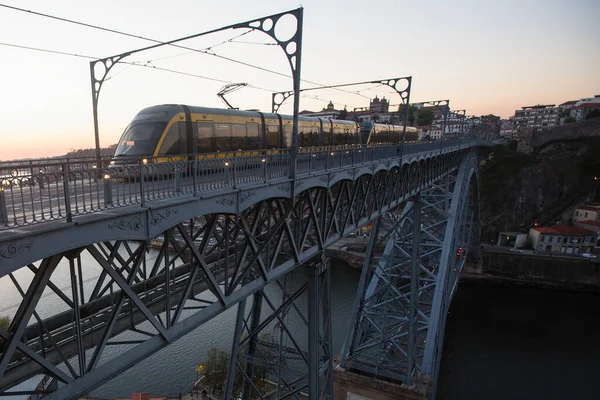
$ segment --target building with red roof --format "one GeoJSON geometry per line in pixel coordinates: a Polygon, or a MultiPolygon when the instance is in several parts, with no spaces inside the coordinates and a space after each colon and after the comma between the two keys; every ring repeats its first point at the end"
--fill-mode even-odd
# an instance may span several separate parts
{"type": "Polygon", "coordinates": [[[596,252],[600,253],[600,221],[586,220],[574,224],[577,226],[581,228],[596,232],[596,241],[595,248],[596,252]]]}
{"type": "Polygon", "coordinates": [[[588,220],[595,221],[600,221],[600,204],[586,204],[576,207],[573,216],[573,224],[575,225],[580,222],[588,220]]]}
{"type": "Polygon", "coordinates": [[[562,224],[558,224],[550,227],[543,227],[531,228],[529,232],[529,240],[534,250],[541,252],[572,254],[590,253],[596,248],[598,237],[597,232],[577,226],[570,226],[562,224]]]}

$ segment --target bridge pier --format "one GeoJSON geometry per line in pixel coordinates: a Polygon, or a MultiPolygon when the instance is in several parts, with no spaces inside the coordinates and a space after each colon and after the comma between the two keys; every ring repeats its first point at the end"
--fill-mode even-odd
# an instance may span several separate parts
{"type": "Polygon", "coordinates": [[[433,379],[426,375],[413,377],[413,385],[393,383],[349,371],[342,367],[339,363],[341,356],[339,355],[334,358],[334,381],[333,400],[422,400],[429,399],[433,389],[433,379]]]}

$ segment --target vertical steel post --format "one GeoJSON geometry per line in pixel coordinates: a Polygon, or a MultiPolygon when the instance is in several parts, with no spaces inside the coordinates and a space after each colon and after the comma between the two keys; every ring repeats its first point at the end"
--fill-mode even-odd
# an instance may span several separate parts
{"type": "Polygon", "coordinates": [[[326,343],[327,347],[327,353],[329,358],[327,361],[327,381],[324,383],[326,387],[325,389],[329,399],[333,399],[333,373],[334,369],[333,364],[333,354],[331,308],[331,281],[330,266],[326,258],[324,266],[323,278],[327,280],[323,286],[326,292],[322,295],[322,299],[325,303],[324,305],[323,318],[325,318],[324,325],[324,330],[325,330],[323,339],[326,343]]]}
{"type": "Polygon", "coordinates": [[[411,89],[410,85],[412,84],[412,78],[413,77],[409,78],[409,90],[407,91],[407,95],[405,104],[404,123],[401,143],[400,156],[400,166],[402,166],[402,160],[404,153],[404,148],[406,135],[406,131],[408,120],[409,111],[410,105],[410,95],[411,89]]]}
{"type": "Polygon", "coordinates": [[[443,143],[448,114],[450,108],[449,104],[447,104],[444,111],[444,117],[442,126],[442,130],[440,140],[440,153],[442,152],[443,148],[443,143]]]}
{"type": "Polygon", "coordinates": [[[319,391],[320,354],[319,337],[319,306],[321,302],[320,294],[319,275],[320,265],[322,258],[318,261],[313,263],[308,266],[308,391],[309,399],[318,399],[319,391]]]}
{"type": "Polygon", "coordinates": [[[244,325],[244,321],[246,302],[246,298],[244,298],[238,305],[237,315],[235,328],[231,352],[230,362],[228,370],[226,387],[225,390],[224,399],[232,399],[233,386],[235,381],[237,361],[238,361],[239,346],[244,325]]]}
{"type": "Polygon", "coordinates": [[[8,213],[7,209],[5,196],[5,192],[4,188],[0,182],[0,223],[3,224],[8,224],[8,213]]]}
{"type": "Polygon", "coordinates": [[[70,198],[69,181],[69,164],[62,164],[63,182],[63,191],[65,203],[65,207],[66,215],[67,222],[72,222],[72,215],[70,198]]]}
{"type": "MultiPolygon", "coordinates": [[[[297,42],[297,47],[295,57],[295,61],[293,64],[291,58],[289,58],[293,73],[294,105],[293,110],[292,150],[291,159],[290,178],[295,180],[297,172],[298,137],[298,119],[300,95],[301,73],[302,40],[303,26],[303,8],[300,8],[297,17],[297,30],[296,34],[297,42]]],[[[295,186],[292,183],[292,194],[295,186]]]]}
{"type": "MultiPolygon", "coordinates": [[[[77,279],[74,264],[74,259],[71,255],[69,258],[69,263],[71,279],[71,283],[73,308],[75,323],[75,330],[77,345],[78,354],[79,372],[81,378],[85,375],[86,362],[82,340],[82,335],[80,311],[79,305],[80,301],[77,291],[77,279]]],[[[84,302],[83,298],[80,302],[84,302]]]]}
{"type": "Polygon", "coordinates": [[[113,203],[112,187],[112,183],[111,176],[107,174],[107,175],[104,176],[104,197],[105,205],[110,207],[113,203]]]}
{"type": "Polygon", "coordinates": [[[237,154],[234,150],[233,157],[233,187],[235,190],[237,183],[237,154]]]}
{"type": "Polygon", "coordinates": [[[176,165],[174,168],[174,188],[175,192],[180,193],[181,191],[181,171],[179,165],[176,165]]]}
{"type": "Polygon", "coordinates": [[[197,195],[197,183],[198,165],[198,161],[196,157],[195,158],[192,163],[193,168],[192,169],[193,177],[192,175],[193,192],[193,196],[196,197],[197,195]]]}
{"type": "Polygon", "coordinates": [[[140,168],[140,188],[141,206],[145,208],[145,183],[144,185],[145,179],[145,166],[142,161],[140,168]]]}
{"type": "MultiPolygon", "coordinates": [[[[256,332],[260,324],[261,312],[262,308],[263,296],[262,290],[254,294],[250,327],[250,332],[256,332]]],[[[248,340],[248,359],[246,363],[245,372],[246,376],[251,380],[253,379],[254,369],[254,363],[252,360],[256,352],[256,336],[251,336],[248,340]]],[[[252,388],[251,383],[244,379],[242,394],[242,400],[251,400],[252,388]]]]}
{"type": "Polygon", "coordinates": [[[411,276],[410,300],[409,334],[408,343],[406,381],[407,385],[412,385],[412,372],[416,362],[415,358],[416,350],[417,325],[417,311],[419,300],[419,281],[420,259],[421,223],[420,219],[421,209],[421,200],[419,194],[413,196],[413,234],[412,243],[411,276]]]}

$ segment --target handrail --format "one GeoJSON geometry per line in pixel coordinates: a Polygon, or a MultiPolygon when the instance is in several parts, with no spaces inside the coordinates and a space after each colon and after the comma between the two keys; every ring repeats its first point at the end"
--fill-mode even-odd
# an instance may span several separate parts
{"type": "MultiPolygon", "coordinates": [[[[288,178],[291,157],[288,149],[261,150],[151,157],[115,157],[110,164],[106,158],[102,165],[98,166],[95,159],[71,159],[60,162],[39,163],[33,167],[28,163],[6,167],[0,165],[0,231],[49,221],[66,219],[69,223],[73,217],[121,207],[136,205],[144,206],[154,201],[185,196],[197,196],[204,193],[236,189],[240,186],[265,183],[288,178]]],[[[395,144],[385,144],[361,146],[337,146],[325,150],[303,149],[297,153],[297,173],[299,177],[369,164],[374,164],[383,160],[398,159],[422,152],[441,152],[447,149],[461,150],[475,146],[490,146],[488,142],[475,139],[456,139],[443,141],[411,143],[405,144],[403,148],[395,144]]]]}

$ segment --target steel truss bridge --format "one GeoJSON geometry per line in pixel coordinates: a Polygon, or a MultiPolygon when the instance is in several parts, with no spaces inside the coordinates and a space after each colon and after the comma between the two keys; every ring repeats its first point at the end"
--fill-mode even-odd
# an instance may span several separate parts
{"type": "Polygon", "coordinates": [[[75,398],[86,394],[231,307],[238,309],[225,399],[240,393],[242,398],[298,398],[305,392],[311,399],[332,398],[333,363],[331,339],[329,267],[323,251],[346,234],[372,222],[371,237],[356,299],[355,313],[343,354],[343,366],[353,371],[409,384],[420,375],[436,378],[439,367],[446,314],[465,259],[478,248],[478,152],[491,144],[475,139],[388,146],[370,146],[297,154],[296,176],[289,178],[292,159],[286,151],[264,156],[197,159],[144,165],[103,178],[108,170],[88,160],[12,164],[3,169],[0,202],[0,277],[11,280],[20,302],[7,329],[0,327],[0,390],[3,395],[34,393],[50,399],[75,398]],[[19,383],[39,374],[46,377],[35,390],[10,389],[19,383]],[[120,349],[111,359],[104,350],[113,345],[120,349]],[[55,300],[51,311],[44,307],[49,296],[55,300]],[[265,291],[266,285],[277,288],[281,296],[265,291]],[[303,280],[291,279],[292,274],[305,276],[303,280]],[[21,278],[29,270],[31,279],[21,278]],[[386,247],[380,255],[374,249],[386,247]],[[264,385],[265,378],[276,384],[264,385]]]}

